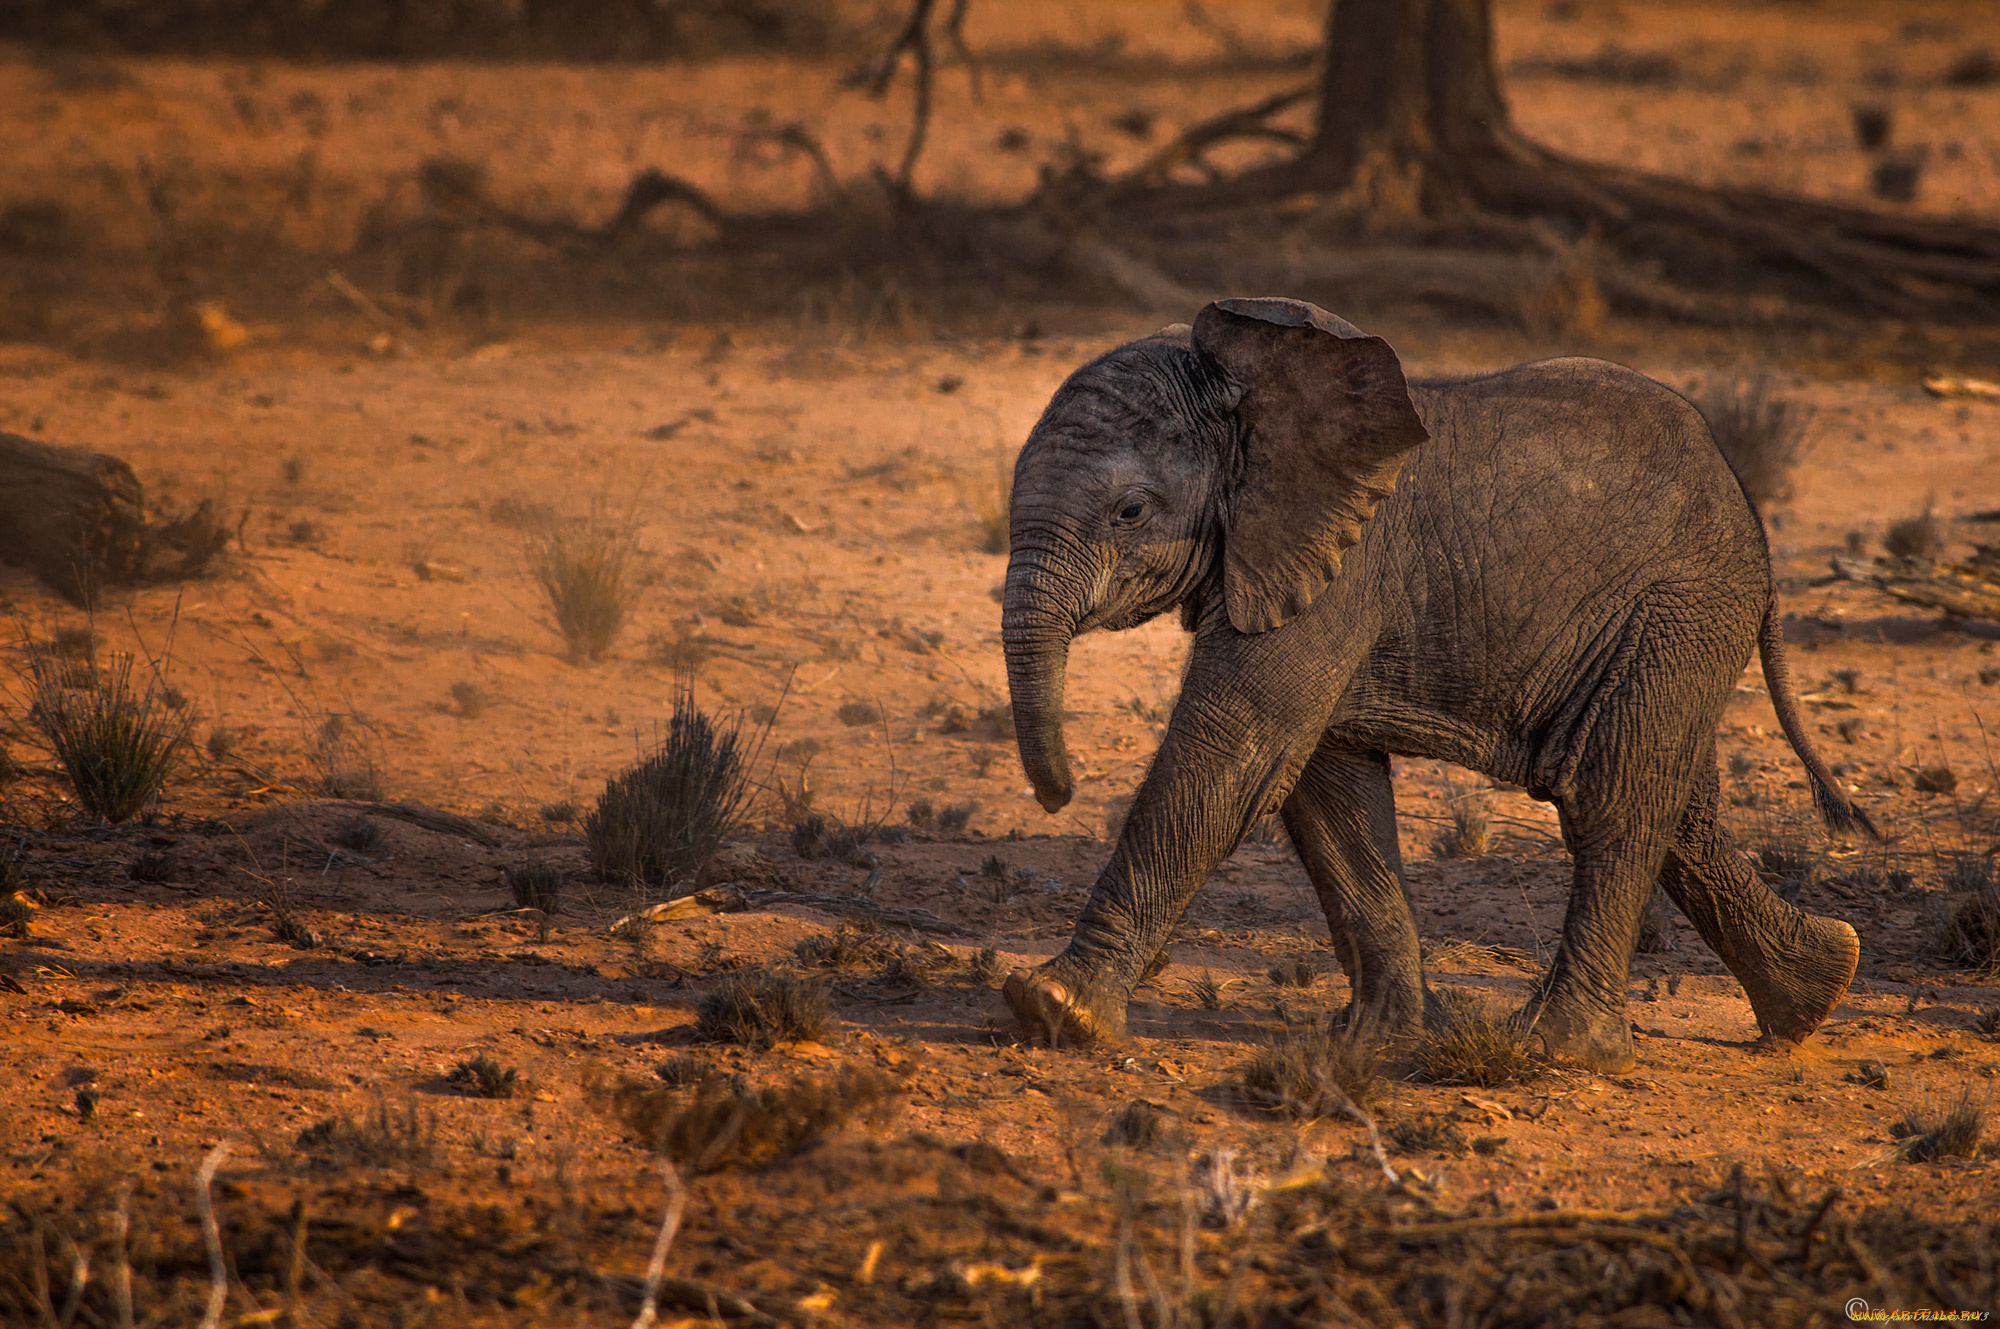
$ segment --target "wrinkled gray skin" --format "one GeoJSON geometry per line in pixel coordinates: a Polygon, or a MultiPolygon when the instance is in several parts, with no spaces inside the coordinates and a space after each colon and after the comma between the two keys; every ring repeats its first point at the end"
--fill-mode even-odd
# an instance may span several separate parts
{"type": "Polygon", "coordinates": [[[1803,736],[1785,669],[1763,529],[1696,410],[1662,385],[1606,362],[1563,358],[1477,378],[1407,384],[1389,346],[1300,301],[1238,300],[1208,306],[1195,323],[1125,346],[1078,370],[1058,392],[1019,455],[1002,626],[1020,755],[1044,808],[1061,809],[1073,791],[1060,723],[1068,642],[1079,631],[1128,628],[1176,608],[1194,635],[1187,672],[1167,733],[1067,949],[1044,966],[1010,975],[1005,995],[1026,1026],[1054,1043],[1122,1036],[1129,996],[1203,882],[1261,814],[1279,811],[1317,891],[1354,997],[1347,1016],[1388,1037],[1421,1030],[1428,996],[1399,860],[1388,754],[1443,759],[1522,786],[1556,806],[1575,871],[1560,951],[1524,1015],[1551,1052],[1603,1069],[1632,1063],[1625,990],[1645,902],[1656,879],[1743,984],[1765,1037],[1804,1040],[1836,1006],[1856,968],[1859,940],[1846,924],[1805,914],[1764,888],[1718,827],[1714,729],[1752,649],[1761,650],[1773,703],[1833,825],[1862,825],[1803,736]]]}

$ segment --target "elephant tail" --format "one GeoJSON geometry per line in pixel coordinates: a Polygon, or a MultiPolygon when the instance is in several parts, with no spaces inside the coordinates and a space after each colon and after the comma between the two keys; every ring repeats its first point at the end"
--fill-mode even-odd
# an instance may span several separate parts
{"type": "Polygon", "coordinates": [[[1815,804],[1828,828],[1837,832],[1858,830],[1878,841],[1882,836],[1867,814],[1846,797],[1806,732],[1802,722],[1786,658],[1783,633],[1776,597],[1772,597],[1762,622],[1759,639],[1759,655],[1769,697],[1782,730],[1808,773],[1815,804]]]}

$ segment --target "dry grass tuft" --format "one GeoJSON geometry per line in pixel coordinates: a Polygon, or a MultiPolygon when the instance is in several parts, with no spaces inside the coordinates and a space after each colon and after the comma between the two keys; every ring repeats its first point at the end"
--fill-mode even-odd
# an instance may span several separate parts
{"type": "Polygon", "coordinates": [[[996,947],[986,946],[976,952],[968,962],[969,975],[977,985],[990,987],[1000,978],[1002,973],[1000,957],[996,947]]]}
{"type": "Polygon", "coordinates": [[[1402,1152],[1407,1154],[1428,1153],[1462,1158],[1469,1150],[1472,1144],[1459,1128],[1447,1118],[1427,1114],[1416,1119],[1397,1122],[1387,1130],[1388,1139],[1402,1152]]]}
{"type": "Polygon", "coordinates": [[[631,529],[596,514],[569,522],[545,521],[533,524],[526,544],[530,572],[545,595],[572,662],[600,661],[616,643],[637,600],[640,588],[634,573],[637,549],[631,529]]]}
{"type": "Polygon", "coordinates": [[[134,679],[135,659],[130,654],[115,653],[102,663],[63,654],[52,648],[33,648],[28,652],[29,720],[42,735],[63,770],[84,813],[97,821],[116,823],[131,820],[155,801],[180,759],[192,721],[184,710],[168,705],[157,671],[142,684],[134,679]]]}
{"type": "Polygon", "coordinates": [[[380,823],[366,817],[358,817],[344,823],[335,830],[331,838],[336,846],[361,854],[369,854],[381,850],[386,842],[386,834],[380,823]]]}
{"type": "Polygon", "coordinates": [[[1114,1115],[1102,1137],[1102,1144],[1139,1149],[1151,1148],[1160,1143],[1164,1132],[1164,1114],[1158,1106],[1144,1100],[1134,1100],[1123,1107],[1114,1115]]]}
{"type": "Polygon", "coordinates": [[[467,680],[461,680],[454,683],[449,690],[452,712],[462,719],[475,720],[484,715],[490,704],[490,698],[478,684],[467,680]]]}
{"type": "Polygon", "coordinates": [[[127,869],[127,875],[130,880],[143,883],[158,884],[174,881],[177,871],[177,863],[171,855],[149,851],[140,854],[132,860],[127,869]]]}
{"type": "Polygon", "coordinates": [[[1749,498],[1760,510],[1791,497],[1792,474],[1799,461],[1810,412],[1808,408],[1777,394],[1770,373],[1760,370],[1747,375],[1727,378],[1713,382],[1694,399],[1719,448],[1749,498]]]}
{"type": "Polygon", "coordinates": [[[1224,1003],[1225,982],[1216,978],[1210,970],[1204,969],[1200,974],[1188,982],[1188,991],[1202,1009],[1213,1011],[1221,1009],[1224,1003]]]}
{"type": "Polygon", "coordinates": [[[1549,1069],[1547,1058],[1534,1046],[1527,1032],[1491,1003],[1463,989],[1447,988],[1438,991],[1442,1013],[1413,1048],[1413,1059],[1419,1077],[1432,1083],[1488,1087],[1532,1081],[1549,1069]]]}
{"type": "Polygon", "coordinates": [[[735,1043],[762,1051],[782,1043],[818,1040],[831,1026],[831,996],[826,982],[779,969],[745,969],[727,974],[701,999],[697,1007],[696,1034],[705,1041],[735,1043]]]}
{"type": "Polygon", "coordinates": [[[1891,1127],[1891,1132],[1900,1142],[1897,1155],[1906,1162],[1925,1162],[1948,1158],[1974,1159],[1981,1154],[1985,1127],[1985,1106],[1973,1098],[1970,1085],[1964,1085],[1940,1110],[1927,1103],[1908,1108],[1902,1119],[1891,1127]]]}
{"type": "Polygon", "coordinates": [[[888,961],[897,949],[897,943],[881,934],[871,925],[842,923],[831,932],[802,937],[793,947],[795,960],[804,968],[834,971],[850,971],[879,967],[888,961]]]}
{"type": "Polygon", "coordinates": [[[357,1120],[342,1114],[330,1115],[300,1133],[295,1144],[307,1157],[308,1165],[316,1170],[341,1171],[354,1167],[379,1168],[392,1166],[421,1167],[431,1164],[437,1150],[437,1121],[434,1114],[425,1116],[413,1100],[401,1115],[389,1107],[385,1099],[378,1098],[374,1110],[357,1120]]]}
{"type": "Polygon", "coordinates": [[[1983,1037],[1991,1041],[2000,1041],[2000,1005],[1981,1007],[1974,1017],[1974,1028],[1983,1037]]]}
{"type": "Polygon", "coordinates": [[[482,1054],[458,1062],[447,1076],[447,1081],[462,1088],[472,1096],[490,1099],[504,1099],[513,1097],[520,1083],[518,1070],[505,1067],[489,1056],[482,1054]]]}
{"type": "Polygon", "coordinates": [[[315,771],[315,783],[319,792],[327,797],[363,801],[380,801],[384,795],[384,787],[376,764],[370,726],[358,718],[332,713],[319,722],[313,734],[309,755],[315,771]]]}
{"type": "Polygon", "coordinates": [[[1926,928],[1921,952],[1946,963],[1986,973],[2000,971],[2000,884],[1995,883],[1989,872],[1985,881],[1947,896],[1933,911],[1926,928]]]}
{"type": "Polygon", "coordinates": [[[1450,859],[1470,859],[1482,856],[1488,848],[1491,801],[1490,790],[1478,781],[1462,783],[1447,776],[1446,797],[1450,824],[1433,838],[1432,849],[1436,857],[1450,859]]]}
{"type": "Polygon", "coordinates": [[[505,882],[517,907],[538,910],[545,914],[562,912],[562,877],[559,868],[550,861],[537,859],[506,868],[504,874],[505,882]]]}
{"type": "Polygon", "coordinates": [[[601,879],[666,889],[690,875],[714,852],[739,819],[749,795],[748,764],[739,723],[718,721],[696,707],[691,682],[684,676],[677,681],[675,704],[664,743],[639,765],[612,779],[582,825],[593,869],[601,879]]]}
{"type": "Polygon", "coordinates": [[[893,1107],[902,1086],[886,1073],[867,1067],[847,1067],[828,1077],[803,1077],[781,1086],[752,1090],[735,1077],[705,1076],[683,1088],[635,1079],[624,1080],[611,1094],[612,1107],[627,1129],[689,1172],[700,1174],[732,1167],[756,1168],[800,1151],[832,1133],[853,1118],[881,1115],[893,1107]]]}
{"type": "Polygon", "coordinates": [[[1314,1119],[1342,1113],[1348,1103],[1359,1109],[1373,1096],[1381,1061],[1380,1048],[1354,1033],[1317,1024],[1287,1032],[1243,1067],[1238,1076],[1243,1095],[1249,1102],[1301,1119],[1314,1119]]]}
{"type": "Polygon", "coordinates": [[[1889,555],[1896,558],[1935,559],[1944,553],[1947,535],[1944,525],[1928,507],[1922,514],[1894,521],[1888,528],[1884,538],[1884,548],[1889,555]]]}
{"type": "Polygon", "coordinates": [[[1309,989],[1317,982],[1319,975],[1303,961],[1293,960],[1271,966],[1267,971],[1267,977],[1274,986],[1281,988],[1309,989]]]}

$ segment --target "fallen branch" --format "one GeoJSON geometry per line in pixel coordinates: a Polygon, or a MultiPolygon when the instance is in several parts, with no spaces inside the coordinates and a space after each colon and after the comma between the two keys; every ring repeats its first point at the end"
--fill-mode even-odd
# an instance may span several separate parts
{"type": "Polygon", "coordinates": [[[1837,578],[1872,586],[1902,601],[1942,610],[1953,617],[2000,622],[2000,545],[1979,545],[1972,559],[1951,564],[1916,558],[1878,558],[1871,564],[1837,555],[1831,560],[1837,578]]]}

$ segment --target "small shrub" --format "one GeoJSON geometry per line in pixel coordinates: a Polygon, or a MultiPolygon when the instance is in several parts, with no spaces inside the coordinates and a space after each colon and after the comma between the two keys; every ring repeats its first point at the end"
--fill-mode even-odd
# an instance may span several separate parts
{"type": "Polygon", "coordinates": [[[1711,383],[1695,401],[1725,459],[1755,506],[1762,509],[1791,497],[1792,473],[1798,463],[1810,414],[1805,406],[1776,393],[1773,377],[1761,370],[1748,375],[1730,377],[1711,383]]]}
{"type": "Polygon", "coordinates": [[[232,755],[237,745],[237,735],[227,728],[217,727],[210,732],[204,745],[206,751],[211,760],[222,761],[232,755]]]}
{"type": "Polygon", "coordinates": [[[64,771],[83,811],[96,820],[118,824],[137,816],[158,797],[179,760],[191,723],[187,713],[165,705],[157,675],[140,686],[133,678],[135,659],[129,654],[114,654],[105,663],[80,665],[64,656],[36,648],[28,654],[29,719],[43,736],[64,771]]]}
{"type": "Polygon", "coordinates": [[[2000,1005],[1981,1007],[1974,1017],[1974,1027],[1978,1033],[1990,1041],[2000,1041],[2000,1005]]]}
{"type": "Polygon", "coordinates": [[[698,1058],[683,1055],[666,1059],[655,1068],[656,1076],[671,1088],[689,1088],[703,1083],[719,1074],[709,1064],[698,1058]]]}
{"type": "Polygon", "coordinates": [[[1164,1115],[1159,1107],[1144,1100],[1133,1100],[1115,1114],[1102,1137],[1102,1144],[1139,1149],[1151,1148],[1160,1142],[1163,1133],[1164,1115]]]}
{"type": "Polygon", "coordinates": [[[477,720],[487,711],[489,699],[483,689],[473,682],[462,680],[453,684],[449,690],[453,711],[460,719],[477,720]]]}
{"type": "Polygon", "coordinates": [[[1419,1077],[1433,1083],[1487,1087],[1534,1080],[1547,1070],[1547,1061],[1515,1022],[1488,1003],[1463,989],[1440,990],[1442,1013],[1414,1047],[1413,1058],[1419,1077]]]}
{"type": "Polygon", "coordinates": [[[836,711],[836,716],[843,725],[854,727],[881,724],[886,716],[883,709],[878,703],[858,700],[851,700],[842,704],[836,711]]]}
{"type": "Polygon", "coordinates": [[[1188,982],[1189,993],[1203,1009],[1212,1011],[1221,1009],[1224,1001],[1224,983],[1216,978],[1211,971],[1204,969],[1198,976],[1188,982]]]}
{"type": "Polygon", "coordinates": [[[1417,1119],[1397,1122],[1387,1132],[1389,1139],[1401,1152],[1410,1154],[1423,1153],[1462,1157],[1471,1148],[1471,1144],[1459,1128],[1447,1118],[1426,1115],[1417,1119]]]}
{"type": "Polygon", "coordinates": [[[1911,203],[1917,198],[1926,162],[1921,152],[1905,152],[1883,157],[1872,166],[1869,179],[1871,193],[1885,201],[1897,203],[1911,203]]]}
{"type": "Polygon", "coordinates": [[[367,817],[357,817],[345,822],[334,831],[332,838],[335,845],[359,854],[370,854],[381,850],[386,843],[386,834],[381,824],[367,817]]]}
{"type": "Polygon", "coordinates": [[[2000,971],[2000,889],[1990,879],[1982,886],[1948,895],[1933,911],[1927,922],[1922,949],[1927,956],[1950,964],[1988,973],[2000,971]]]}
{"type": "Polygon", "coordinates": [[[1947,534],[1943,524],[1928,507],[1924,513],[1892,522],[1884,536],[1884,546],[1887,553],[1895,558],[1934,559],[1943,553],[1947,534]]]}
{"type": "Polygon", "coordinates": [[[639,587],[632,570],[637,550],[630,530],[598,516],[567,523],[549,521],[537,523],[529,537],[527,553],[530,571],[546,598],[572,661],[600,661],[616,642],[637,599],[639,587]]]}
{"type": "Polygon", "coordinates": [[[460,1061],[447,1076],[448,1082],[461,1087],[472,1096],[491,1099],[503,1099],[513,1097],[520,1079],[516,1069],[503,1067],[499,1062],[483,1053],[470,1059],[460,1061]]]}
{"type": "Polygon", "coordinates": [[[580,806],[573,800],[563,800],[540,806],[539,815],[544,821],[553,825],[565,825],[575,823],[582,814],[580,806]]]}
{"type": "Polygon", "coordinates": [[[1243,1095],[1249,1102],[1305,1120],[1342,1113],[1345,1100],[1360,1109],[1372,1097],[1380,1063],[1380,1050],[1354,1033],[1315,1025],[1289,1031],[1252,1059],[1238,1074],[1243,1095]]]}
{"type": "Polygon", "coordinates": [[[505,882],[517,908],[538,910],[546,915],[562,912],[562,875],[556,865],[546,860],[538,859],[506,868],[504,875],[505,882]]]}
{"type": "Polygon", "coordinates": [[[907,804],[906,815],[909,826],[919,830],[929,830],[936,824],[936,810],[930,799],[917,799],[907,804]]]}
{"type": "Polygon", "coordinates": [[[797,1152],[832,1133],[853,1118],[881,1115],[893,1107],[901,1087],[891,1076],[870,1067],[847,1067],[828,1077],[803,1077],[781,1086],[753,1090],[734,1077],[709,1076],[684,1089],[630,1078],[611,1093],[612,1107],[629,1131],[687,1171],[698,1175],[730,1167],[758,1167],[797,1152]]]}
{"type": "Polygon", "coordinates": [[[1001,962],[997,948],[988,945],[976,952],[968,963],[969,972],[974,982],[982,986],[990,986],[1001,977],[1001,962]]]}
{"type": "Polygon", "coordinates": [[[781,1043],[818,1040],[831,1025],[831,997],[826,983],[783,970],[741,970],[726,976],[702,998],[697,1007],[696,1034],[705,1041],[734,1043],[761,1050],[781,1043]]]}
{"type": "Polygon", "coordinates": [[[1916,792],[1949,795],[1957,790],[1958,778],[1950,766],[1937,765],[1920,769],[1912,780],[1912,787],[1916,792]]]}
{"type": "Polygon", "coordinates": [[[1898,1154],[1906,1162],[1925,1162],[1948,1158],[1977,1158],[1981,1152],[1985,1123],[1984,1104],[1974,1099],[1969,1085],[1964,1085],[1940,1110],[1927,1103],[1908,1108],[1901,1120],[1891,1127],[1891,1134],[1900,1140],[1898,1154]]]}
{"type": "Polygon", "coordinates": [[[1267,972],[1267,976],[1273,985],[1280,988],[1287,987],[1305,989],[1312,987],[1318,979],[1318,974],[1303,961],[1294,960],[1271,966],[1267,972]]]}
{"type": "Polygon", "coordinates": [[[128,865],[127,874],[132,881],[153,884],[167,883],[174,880],[177,869],[176,861],[169,855],[157,852],[147,852],[139,855],[128,865]]]}
{"type": "Polygon", "coordinates": [[[282,876],[260,878],[259,900],[269,912],[269,925],[274,938],[297,949],[310,950],[323,944],[324,938],[298,917],[291,897],[289,880],[282,876]]]}
{"type": "Polygon", "coordinates": [[[956,834],[964,832],[977,809],[976,803],[968,801],[950,805],[937,810],[935,820],[937,831],[943,834],[956,834]]]}
{"type": "Polygon", "coordinates": [[[1490,792],[1476,784],[1461,784],[1448,778],[1446,784],[1447,810],[1451,823],[1433,838],[1432,849],[1437,858],[1468,859],[1480,857],[1487,851],[1489,832],[1490,792]]]}
{"type": "Polygon", "coordinates": [[[332,798],[361,801],[380,801],[384,793],[366,723],[355,717],[335,713],[325,717],[314,731],[311,752],[318,792],[332,798]]]}
{"type": "Polygon", "coordinates": [[[1978,88],[2000,84],[2000,57],[1987,47],[1977,47],[1962,52],[1955,57],[1944,73],[1943,80],[1946,86],[1961,88],[1978,88]]]}
{"type": "Polygon", "coordinates": [[[302,1131],[295,1142],[315,1170],[340,1171],[355,1167],[372,1168],[395,1166],[424,1167],[431,1162],[436,1152],[437,1126],[435,1115],[423,1115],[413,1100],[402,1115],[392,1110],[384,1099],[378,1098],[374,1111],[357,1121],[341,1113],[323,1119],[302,1131]]]}
{"type": "Polygon", "coordinates": [[[884,982],[895,986],[920,988],[928,986],[940,972],[951,967],[955,959],[948,949],[933,942],[917,947],[896,942],[877,967],[877,976],[884,982]]]}
{"type": "Polygon", "coordinates": [[[593,869],[602,880],[668,888],[693,872],[712,855],[739,818],[748,796],[748,757],[741,742],[740,724],[719,722],[696,707],[690,682],[681,677],[665,742],[639,765],[610,781],[583,826],[593,869]]]}

